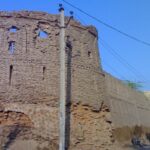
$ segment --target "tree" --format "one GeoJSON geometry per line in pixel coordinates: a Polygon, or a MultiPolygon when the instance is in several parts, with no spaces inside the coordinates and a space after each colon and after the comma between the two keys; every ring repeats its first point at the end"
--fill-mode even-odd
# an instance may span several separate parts
{"type": "Polygon", "coordinates": [[[137,90],[141,90],[139,89],[143,87],[141,82],[135,82],[127,80],[123,81],[126,85],[133,89],[137,90]]]}

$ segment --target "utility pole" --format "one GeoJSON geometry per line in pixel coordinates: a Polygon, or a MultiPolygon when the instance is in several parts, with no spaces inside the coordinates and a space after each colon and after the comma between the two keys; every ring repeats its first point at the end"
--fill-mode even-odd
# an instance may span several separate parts
{"type": "Polygon", "coordinates": [[[65,72],[65,63],[66,65],[65,60],[65,24],[64,13],[64,9],[60,3],[59,7],[60,5],[59,13],[60,11],[60,103],[59,118],[59,122],[60,120],[59,125],[59,150],[65,150],[65,141],[66,139],[65,140],[66,134],[65,136],[66,124],[66,86],[65,81],[66,83],[65,72]]]}

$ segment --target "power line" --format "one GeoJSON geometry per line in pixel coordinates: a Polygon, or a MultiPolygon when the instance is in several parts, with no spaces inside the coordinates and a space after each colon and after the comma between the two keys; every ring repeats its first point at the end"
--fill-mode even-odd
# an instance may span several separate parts
{"type": "MultiPolygon", "coordinates": [[[[86,25],[85,21],[77,14],[75,12],[73,15],[77,20],[78,22],[79,20],[82,24],[86,25]]],[[[67,10],[67,13],[70,13],[70,9],[69,8],[65,6],[65,10],[67,10]]]]}
{"type": "Polygon", "coordinates": [[[124,32],[120,30],[115,27],[113,27],[113,26],[108,24],[97,18],[93,16],[85,11],[70,3],[65,0],[62,0],[62,1],[70,6],[84,14],[93,19],[102,24],[108,28],[109,28],[127,37],[133,40],[148,46],[150,46],[150,43],[142,40],[136,37],[124,32]]]}
{"type": "Polygon", "coordinates": [[[114,49],[107,43],[101,38],[99,39],[103,42],[101,43],[103,47],[104,46],[108,52],[112,54],[115,58],[117,58],[118,61],[125,66],[127,66],[125,67],[129,69],[127,70],[130,70],[135,76],[136,78],[137,76],[143,80],[144,78],[145,80],[145,76],[136,69],[126,61],[123,57],[119,55],[115,49],[114,49]]]}
{"type": "Polygon", "coordinates": [[[118,74],[122,79],[120,80],[124,79],[122,80],[127,80],[125,76],[120,73],[110,65],[109,64],[105,62],[104,64],[113,71],[113,72],[118,74]]]}
{"type": "MultiPolygon", "coordinates": [[[[107,63],[104,64],[114,72],[118,74],[123,80],[127,80],[124,75],[123,75],[120,73],[115,69],[107,63]]],[[[79,15],[75,14],[73,15],[75,16],[80,20],[78,21],[82,21],[85,25],[86,23],[85,22],[79,15]]],[[[104,42],[104,39],[103,41],[100,37],[100,39],[104,42]]],[[[67,10],[69,11],[68,7],[67,10]]],[[[105,47],[104,44],[103,46],[105,47]]],[[[107,42],[105,42],[105,43],[106,43],[107,42]]],[[[85,69],[85,68],[84,67],[84,69],[85,69]]],[[[86,68],[86,70],[87,70],[87,69],[86,68]]]]}
{"type": "MultiPolygon", "coordinates": [[[[136,78],[137,76],[141,78],[142,80],[146,78],[145,77],[131,65],[122,57],[110,46],[105,41],[100,38],[103,42],[104,43],[103,45],[106,49],[105,45],[107,45],[107,50],[122,64],[135,75],[136,78]]],[[[70,3],[65,0],[62,1],[64,2],[70,6],[76,9],[86,15],[102,24],[120,33],[120,34],[124,34],[123,35],[132,39],[136,41],[146,45],[149,46],[150,46],[150,43],[148,43],[139,39],[128,34],[123,32],[116,28],[110,25],[105,23],[99,19],[89,14],[77,7],[70,3]]],[[[111,66],[106,63],[105,62],[106,66],[107,66],[114,72],[118,74],[123,80],[127,80],[126,79],[124,76],[111,66]]],[[[141,83],[149,82],[150,82],[150,81],[145,81],[141,83]]],[[[82,19],[78,17],[80,16],[76,16],[79,18],[80,21],[82,19]]],[[[84,23],[86,23],[83,20],[81,21],[84,23]]]]}

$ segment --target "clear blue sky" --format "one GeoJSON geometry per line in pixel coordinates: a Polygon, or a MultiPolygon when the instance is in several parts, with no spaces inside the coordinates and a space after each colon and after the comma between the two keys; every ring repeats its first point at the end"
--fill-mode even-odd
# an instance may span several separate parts
{"type": "MultiPolygon", "coordinates": [[[[66,14],[68,14],[69,10],[73,10],[75,14],[75,18],[82,22],[84,24],[88,25],[93,24],[98,30],[100,39],[99,40],[99,45],[102,62],[103,68],[108,72],[121,79],[143,82],[144,90],[150,90],[150,46],[147,46],[130,39],[112,30],[97,22],[82,14],[76,10],[65,4],[64,5],[66,9],[66,14]],[[120,61],[122,62],[122,58],[128,62],[123,65],[120,61]],[[114,49],[117,53],[117,56],[114,53],[114,49]],[[121,55],[121,60],[118,61],[120,58],[121,55]],[[119,59],[118,57],[119,53],[119,59]]],[[[71,3],[80,8],[84,10],[90,14],[115,27],[122,31],[134,36],[142,40],[146,41],[150,43],[150,0],[91,0],[93,1],[87,0],[67,0],[71,3]]],[[[25,0],[23,1],[19,0],[5,0],[0,2],[0,9],[8,11],[17,10],[31,10],[42,11],[54,14],[58,12],[58,4],[63,2],[60,0],[25,0]]]]}

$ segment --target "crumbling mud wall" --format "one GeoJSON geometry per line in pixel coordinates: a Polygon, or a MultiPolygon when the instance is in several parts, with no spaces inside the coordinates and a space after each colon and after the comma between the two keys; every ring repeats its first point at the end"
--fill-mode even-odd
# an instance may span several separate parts
{"type": "Polygon", "coordinates": [[[0,116],[1,114],[0,125],[0,149],[2,150],[9,149],[14,150],[19,149],[28,150],[26,149],[37,150],[41,150],[46,149],[57,150],[58,148],[58,108],[57,108],[53,106],[48,106],[40,104],[26,104],[10,103],[12,104],[6,103],[1,103],[1,109],[0,116]]]}
{"type": "Polygon", "coordinates": [[[115,78],[109,74],[105,73],[106,89],[107,104],[109,104],[109,107],[111,112],[112,120],[114,124],[116,131],[116,133],[120,139],[120,135],[121,136],[127,139],[131,139],[132,135],[133,136],[135,128],[137,127],[141,127],[141,132],[149,132],[150,126],[150,102],[147,97],[145,97],[144,93],[136,91],[132,89],[126,85],[121,81],[115,78]]]}
{"type": "MultiPolygon", "coordinates": [[[[50,106],[43,104],[23,104],[15,103],[11,104],[5,103],[1,103],[1,111],[0,116],[1,114],[0,133],[0,149],[2,150],[9,149],[14,150],[18,149],[27,150],[27,149],[34,150],[58,150],[59,136],[59,132],[58,134],[59,128],[58,115],[59,109],[54,106],[50,106]]],[[[92,150],[113,150],[111,149],[118,150],[129,150],[130,148],[123,145],[117,142],[114,135],[115,127],[112,121],[111,113],[108,107],[103,103],[100,110],[98,111],[93,110],[93,108],[88,106],[82,106],[84,105],[74,103],[70,107],[70,112],[67,116],[66,139],[66,145],[68,148],[68,150],[77,150],[81,149],[92,150]]]]}
{"type": "MultiPolygon", "coordinates": [[[[13,150],[20,149],[25,150],[29,149],[34,150],[58,150],[59,135],[58,133],[59,129],[58,120],[58,108],[50,106],[35,104],[21,104],[15,103],[11,104],[2,103],[1,106],[2,107],[0,115],[3,116],[7,116],[6,118],[2,117],[4,121],[0,125],[0,141],[1,141],[0,145],[2,150],[6,148],[13,150]]],[[[106,149],[110,150],[114,148],[114,144],[115,140],[112,134],[112,130],[113,126],[110,115],[110,112],[107,106],[102,105],[100,111],[93,111],[92,107],[86,106],[79,104],[72,104],[70,108],[70,119],[66,121],[69,125],[67,127],[67,134],[66,138],[68,150],[77,150],[81,149],[92,150],[106,149]]]]}
{"type": "MultiPolygon", "coordinates": [[[[58,150],[58,128],[59,122],[58,118],[59,102],[59,31],[59,16],[38,12],[33,12],[23,11],[21,12],[0,12],[0,43],[1,47],[0,52],[0,116],[0,133],[1,149],[9,149],[14,150],[19,149],[44,150],[49,149],[54,150],[58,150]]],[[[119,137],[122,135],[128,139],[133,135],[136,126],[143,127],[142,130],[148,131],[150,123],[149,110],[149,101],[143,94],[135,91],[126,86],[110,75],[103,73],[99,60],[97,41],[98,36],[95,28],[91,26],[84,27],[73,19],[66,29],[66,64],[67,114],[67,145],[71,150],[84,149],[88,150],[110,149],[121,150],[121,148],[115,147],[113,133],[119,137]]],[[[136,127],[140,135],[142,133],[141,128],[136,127]]],[[[66,23],[68,19],[66,16],[66,23]]]]}
{"type": "MultiPolygon", "coordinates": [[[[59,24],[59,16],[55,15],[52,15],[40,12],[32,12],[25,11],[21,12],[0,12],[0,43],[1,47],[0,52],[0,69],[1,67],[0,76],[0,100],[2,101],[26,103],[51,103],[55,98],[56,105],[58,104],[59,90],[59,31],[60,33],[59,24]]],[[[85,104],[93,106],[94,108],[98,110],[103,99],[103,86],[104,80],[101,67],[99,64],[99,58],[97,42],[97,32],[95,28],[91,26],[85,27],[76,21],[72,20],[66,29],[66,76],[68,99],[85,104]],[[67,42],[69,40],[70,46],[67,42]]]]}
{"type": "MultiPolygon", "coordinates": [[[[59,108],[59,65],[59,16],[38,12],[33,12],[23,11],[21,12],[0,12],[0,43],[1,47],[0,52],[0,114],[0,149],[4,150],[9,149],[13,150],[20,149],[25,150],[29,149],[34,150],[44,150],[49,149],[54,150],[58,150],[59,128],[58,112],[59,108]]],[[[97,39],[98,37],[96,29],[91,26],[85,27],[76,21],[72,20],[66,30],[66,65],[67,113],[67,145],[71,150],[75,150],[77,145],[78,148],[88,144],[87,148],[91,149],[91,147],[97,150],[101,147],[101,143],[95,146],[95,141],[102,142],[104,147],[108,141],[105,138],[101,141],[99,134],[104,131],[98,129],[101,125],[105,126],[105,122],[108,130],[111,128],[111,123],[106,121],[100,112],[102,104],[104,100],[104,75],[99,64],[99,59],[97,39]],[[89,118],[83,122],[80,117],[81,113],[89,113],[89,118]],[[96,133],[98,134],[92,140],[89,146],[89,138],[96,133]],[[89,126],[94,125],[93,129],[89,130],[89,126]],[[86,123],[88,124],[88,128],[85,127],[86,123]],[[96,113],[97,117],[93,118],[96,113]]],[[[105,130],[110,140],[111,138],[111,132],[105,130]]],[[[68,18],[66,18],[67,23],[68,18]]]]}

